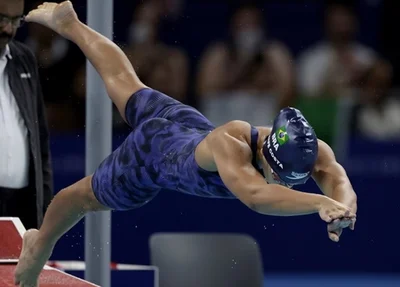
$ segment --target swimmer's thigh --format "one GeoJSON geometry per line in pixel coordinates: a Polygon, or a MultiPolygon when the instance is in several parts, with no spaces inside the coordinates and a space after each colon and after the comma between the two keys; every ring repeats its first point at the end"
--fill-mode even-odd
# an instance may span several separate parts
{"type": "Polygon", "coordinates": [[[97,200],[103,205],[111,209],[118,210],[128,210],[141,207],[152,199],[158,194],[159,188],[154,182],[154,174],[150,173],[144,166],[144,162],[146,159],[140,149],[133,131],[119,147],[104,160],[99,166],[94,173],[91,182],[94,194],[97,200]]]}
{"type": "Polygon", "coordinates": [[[125,116],[129,125],[134,128],[147,121],[154,118],[163,118],[175,123],[180,124],[188,128],[193,128],[201,130],[211,130],[214,128],[210,121],[196,109],[190,106],[184,104],[156,90],[149,88],[144,88],[133,94],[126,104],[126,109],[125,116]]]}

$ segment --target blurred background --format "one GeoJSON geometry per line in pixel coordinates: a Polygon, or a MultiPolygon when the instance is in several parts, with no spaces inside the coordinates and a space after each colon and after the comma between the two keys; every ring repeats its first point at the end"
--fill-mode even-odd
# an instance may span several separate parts
{"type": "MultiPolygon", "coordinates": [[[[350,279],[341,276],[357,275],[358,286],[400,286],[399,243],[397,233],[400,204],[398,185],[400,174],[400,85],[398,30],[400,6],[397,0],[325,1],[264,1],[152,0],[136,1],[114,0],[114,40],[126,53],[144,83],[200,110],[216,125],[235,119],[245,120],[255,125],[269,125],[279,109],[289,105],[299,108],[314,127],[318,136],[332,146],[339,161],[346,169],[359,199],[358,221],[354,232],[345,230],[338,244],[328,240],[325,224],[316,216],[285,218],[262,216],[251,211],[237,201],[195,198],[177,193],[161,194],[140,210],[112,213],[112,261],[133,264],[149,264],[149,237],[156,232],[234,232],[250,234],[260,246],[266,278],[289,278],[296,274],[308,274],[325,282],[326,276],[341,286],[350,279]]],[[[34,49],[39,62],[41,78],[51,131],[55,189],[59,190],[84,176],[85,158],[85,58],[78,48],[42,26],[30,24],[20,28],[17,38],[34,49]]],[[[52,260],[84,260],[84,230],[82,221],[58,242],[52,260]]],[[[114,148],[123,141],[129,130],[115,110],[113,136],[114,148]]],[[[86,20],[86,0],[72,1],[81,19],[86,20]]],[[[318,192],[317,186],[311,181],[300,189],[309,192],[318,192]]],[[[26,1],[26,11],[40,2],[26,1]]]]}

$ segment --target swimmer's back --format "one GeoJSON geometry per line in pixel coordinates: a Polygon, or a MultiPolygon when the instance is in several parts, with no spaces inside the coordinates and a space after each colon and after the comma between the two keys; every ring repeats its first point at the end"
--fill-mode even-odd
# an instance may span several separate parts
{"type": "Polygon", "coordinates": [[[134,94],[127,103],[126,112],[126,118],[133,130],[120,147],[102,163],[94,175],[92,185],[98,200],[106,206],[116,209],[128,209],[138,207],[149,201],[161,190],[179,191],[193,195],[208,197],[215,197],[234,198],[233,194],[226,188],[217,172],[211,172],[201,169],[195,159],[195,151],[198,144],[215,128],[210,121],[194,108],[183,104],[157,91],[146,88],[134,94]]]}
{"type": "Polygon", "coordinates": [[[143,123],[133,134],[134,138],[133,142],[138,142],[141,137],[146,137],[147,146],[149,151],[147,159],[146,168],[153,173],[158,174],[157,183],[165,189],[175,190],[193,195],[208,197],[234,197],[223,183],[217,172],[213,172],[207,171],[201,168],[196,161],[195,156],[196,148],[212,130],[202,130],[188,127],[183,124],[172,121],[172,119],[154,118],[143,123]]]}

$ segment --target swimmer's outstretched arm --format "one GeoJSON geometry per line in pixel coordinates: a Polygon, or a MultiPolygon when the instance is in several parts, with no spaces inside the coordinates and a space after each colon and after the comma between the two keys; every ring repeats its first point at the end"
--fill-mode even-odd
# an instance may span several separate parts
{"type": "Polygon", "coordinates": [[[70,1],[65,1],[60,4],[54,3],[46,3],[31,11],[26,17],[26,22],[35,22],[43,25],[53,30],[65,38],[73,42],[78,46],[100,75],[105,84],[108,94],[118,109],[122,117],[125,118],[125,107],[128,100],[132,94],[145,86],[138,78],[129,60],[121,49],[117,45],[107,38],[93,30],[79,20],[70,1]]]}
{"type": "Polygon", "coordinates": [[[233,137],[223,130],[221,133],[210,139],[209,145],[211,148],[215,164],[217,165],[219,173],[225,185],[246,205],[253,210],[261,214],[281,216],[293,216],[319,213],[321,219],[328,223],[336,219],[347,218],[354,218],[355,216],[348,207],[324,195],[314,194],[295,191],[279,185],[271,184],[267,184],[265,180],[254,168],[251,163],[252,153],[248,144],[233,137]]]}
{"type": "Polygon", "coordinates": [[[352,212],[357,213],[357,196],[343,167],[338,163],[332,150],[324,141],[318,140],[319,148],[319,152],[317,161],[312,176],[323,193],[327,196],[342,203],[351,208],[352,212]]]}
{"type": "MultiPolygon", "coordinates": [[[[312,176],[315,181],[325,195],[349,207],[355,215],[357,212],[357,196],[353,188],[344,168],[338,163],[332,150],[325,142],[319,140],[319,150],[318,157],[312,176]]],[[[328,225],[328,236],[333,241],[338,242],[342,232],[343,228],[349,227],[351,230],[355,230],[355,224],[356,220],[354,217],[349,223],[337,221],[328,225]]]]}

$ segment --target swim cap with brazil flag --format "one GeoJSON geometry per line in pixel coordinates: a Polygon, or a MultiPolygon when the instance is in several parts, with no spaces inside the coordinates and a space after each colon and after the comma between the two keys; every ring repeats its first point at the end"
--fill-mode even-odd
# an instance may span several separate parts
{"type": "Polygon", "coordinates": [[[291,185],[302,184],[306,182],[310,177],[318,155],[318,140],[313,129],[300,111],[294,108],[289,107],[281,110],[274,121],[271,133],[266,139],[263,146],[263,153],[270,166],[280,179],[286,183],[291,185]]]}

